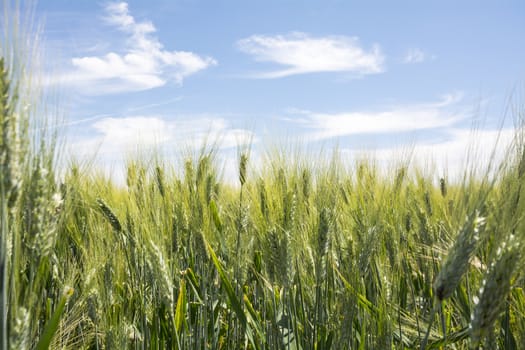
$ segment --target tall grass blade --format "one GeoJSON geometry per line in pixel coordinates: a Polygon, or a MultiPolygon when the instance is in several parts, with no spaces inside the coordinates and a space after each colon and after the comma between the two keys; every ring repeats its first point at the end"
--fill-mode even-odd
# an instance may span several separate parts
{"type": "Polygon", "coordinates": [[[74,291],[71,287],[66,287],[64,291],[52,316],[47,323],[41,336],[36,346],[36,350],[48,350],[52,340],[59,326],[62,315],[66,306],[66,304],[70,297],[73,295],[74,291]]]}

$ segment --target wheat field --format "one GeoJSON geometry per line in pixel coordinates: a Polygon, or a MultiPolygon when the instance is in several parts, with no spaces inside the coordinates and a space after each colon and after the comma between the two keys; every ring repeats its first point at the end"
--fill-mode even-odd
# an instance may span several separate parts
{"type": "Polygon", "coordinates": [[[399,160],[385,173],[370,159],[347,165],[335,151],[315,166],[308,159],[272,151],[262,164],[253,165],[249,152],[240,148],[236,183],[223,179],[216,147],[203,147],[185,160],[184,169],[176,169],[167,162],[136,159],[127,162],[125,185],[119,185],[74,160],[63,170],[56,134],[44,131],[34,135],[34,125],[43,125],[37,110],[25,108],[37,98],[30,93],[31,81],[24,64],[3,46],[0,67],[1,244],[0,248],[1,294],[0,336],[2,349],[480,349],[525,349],[525,307],[523,246],[525,242],[524,203],[525,145],[521,127],[517,127],[514,141],[505,159],[478,173],[466,164],[463,177],[452,181],[399,160]]]}

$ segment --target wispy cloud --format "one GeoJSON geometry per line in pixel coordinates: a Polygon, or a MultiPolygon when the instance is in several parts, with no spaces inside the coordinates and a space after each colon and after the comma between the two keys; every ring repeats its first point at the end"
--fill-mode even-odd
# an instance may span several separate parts
{"type": "Polygon", "coordinates": [[[291,34],[274,36],[254,35],[238,41],[237,45],[240,50],[254,57],[256,61],[274,63],[286,67],[286,68],[264,73],[256,74],[257,78],[279,78],[299,74],[322,72],[348,72],[360,75],[384,72],[384,58],[378,45],[373,45],[371,49],[367,51],[361,46],[358,37],[337,36],[313,37],[305,33],[296,32],[291,34]]]}
{"type": "Polygon", "coordinates": [[[418,48],[412,48],[408,49],[403,59],[403,63],[409,64],[420,63],[430,58],[428,57],[430,56],[418,48]]]}
{"type": "Polygon", "coordinates": [[[462,120],[467,116],[463,113],[451,112],[447,107],[455,103],[462,97],[460,93],[444,95],[441,100],[431,103],[391,107],[376,111],[355,111],[335,113],[324,113],[296,110],[296,116],[287,120],[298,124],[307,130],[307,139],[314,140],[319,140],[352,135],[366,134],[396,133],[449,127],[462,120]]]}
{"type": "Polygon", "coordinates": [[[170,149],[182,149],[188,147],[197,149],[207,140],[211,142],[217,142],[217,146],[222,150],[257,141],[255,135],[249,130],[234,127],[230,122],[223,118],[210,116],[191,116],[174,119],[169,119],[159,116],[137,115],[125,117],[106,117],[95,120],[86,128],[91,129],[88,138],[76,137],[74,142],[70,144],[71,153],[77,156],[90,156],[96,154],[103,158],[120,158],[124,155],[129,154],[139,149],[170,149]]]}
{"type": "Polygon", "coordinates": [[[109,52],[96,56],[75,57],[71,61],[71,68],[60,77],[60,83],[74,86],[84,93],[92,95],[145,90],[163,86],[170,80],[180,85],[185,78],[200,71],[216,64],[216,60],[210,57],[201,56],[189,51],[174,51],[166,50],[161,42],[153,35],[157,28],[149,21],[136,21],[129,11],[127,3],[121,2],[108,4],[105,8],[105,22],[127,36],[125,53],[109,52]]]}

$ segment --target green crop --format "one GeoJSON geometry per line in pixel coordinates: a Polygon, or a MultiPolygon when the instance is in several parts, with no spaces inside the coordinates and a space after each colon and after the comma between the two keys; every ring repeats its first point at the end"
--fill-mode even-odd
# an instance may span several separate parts
{"type": "Polygon", "coordinates": [[[377,167],[372,159],[346,163],[338,153],[317,155],[315,164],[308,156],[273,151],[259,164],[254,164],[248,149],[239,150],[238,175],[233,183],[219,176],[220,162],[217,147],[205,147],[185,160],[184,169],[175,171],[155,157],[149,162],[135,158],[126,164],[126,185],[115,183],[76,162],[57,173],[59,151],[56,135],[28,132],[47,129],[38,112],[25,107],[40,103],[25,65],[29,56],[3,41],[0,56],[0,195],[1,199],[0,292],[0,348],[25,349],[430,349],[525,348],[525,284],[523,276],[525,154],[523,128],[516,128],[516,138],[502,163],[493,162],[485,172],[474,172],[475,164],[466,165],[463,178],[453,181],[408,165],[408,160],[393,161],[389,173],[377,167]]]}

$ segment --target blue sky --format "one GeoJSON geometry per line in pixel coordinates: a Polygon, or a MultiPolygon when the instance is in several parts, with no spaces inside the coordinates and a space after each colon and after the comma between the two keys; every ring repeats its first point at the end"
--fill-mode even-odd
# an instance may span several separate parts
{"type": "MultiPolygon", "coordinates": [[[[238,145],[251,142],[256,153],[272,144],[288,143],[309,149],[338,145],[343,155],[353,156],[371,151],[381,160],[389,159],[393,153],[414,149],[414,157],[426,160],[432,157],[441,169],[454,169],[462,164],[474,118],[482,118],[484,126],[475,139],[486,152],[496,139],[509,99],[522,89],[525,76],[525,3],[518,1],[294,1],[207,1],[181,0],[110,2],[101,1],[39,0],[36,6],[36,16],[44,22],[43,37],[50,84],[59,86],[68,122],[69,145],[73,153],[85,155],[97,150],[100,161],[115,164],[140,145],[168,151],[197,145],[207,136],[220,138],[222,154],[231,161],[238,145]]],[[[508,116],[500,138],[507,144],[512,137],[512,114],[508,116]]]]}

